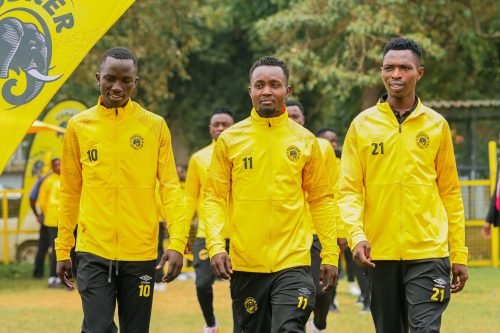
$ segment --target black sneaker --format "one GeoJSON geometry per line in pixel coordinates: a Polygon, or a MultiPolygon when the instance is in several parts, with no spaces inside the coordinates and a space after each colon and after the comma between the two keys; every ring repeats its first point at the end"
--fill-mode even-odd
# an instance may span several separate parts
{"type": "Polygon", "coordinates": [[[363,308],[358,311],[358,313],[362,314],[366,314],[364,313],[368,314],[371,313],[370,306],[366,305],[364,305],[363,308]]]}
{"type": "Polygon", "coordinates": [[[339,312],[339,308],[338,307],[335,303],[331,303],[329,309],[330,312],[338,313],[339,312]]]}

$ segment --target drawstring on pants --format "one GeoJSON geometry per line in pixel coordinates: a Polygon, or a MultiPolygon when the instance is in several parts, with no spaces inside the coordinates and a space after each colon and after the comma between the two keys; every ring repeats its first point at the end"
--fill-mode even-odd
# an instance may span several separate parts
{"type": "Polygon", "coordinates": [[[111,283],[112,267],[112,262],[110,259],[109,263],[108,278],[108,283],[111,283]]]}
{"type": "MultiPolygon", "coordinates": [[[[112,273],[113,262],[111,259],[109,262],[108,279],[108,283],[111,283],[112,273]]],[[[115,275],[116,276],[120,275],[119,274],[119,263],[116,259],[115,261],[116,268],[115,275]]]]}

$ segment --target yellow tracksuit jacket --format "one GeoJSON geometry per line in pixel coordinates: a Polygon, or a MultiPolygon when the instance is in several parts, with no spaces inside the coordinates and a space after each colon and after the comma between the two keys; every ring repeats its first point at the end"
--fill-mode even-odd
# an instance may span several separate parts
{"type": "MultiPolygon", "coordinates": [[[[322,138],[317,138],[320,149],[325,163],[325,167],[328,175],[328,180],[331,187],[334,193],[335,214],[335,218],[337,229],[337,238],[347,238],[346,233],[342,224],[340,220],[338,207],[337,203],[338,189],[339,169],[339,165],[336,158],[335,153],[331,144],[329,141],[322,138]]],[[[312,222],[311,214],[307,214],[313,235],[317,233],[312,222]]]]}
{"type": "MultiPolygon", "coordinates": [[[[198,222],[196,237],[199,238],[205,238],[206,219],[202,197],[207,182],[208,172],[210,165],[215,144],[215,141],[196,152],[191,157],[188,166],[185,185],[185,191],[188,199],[187,210],[187,215],[188,219],[192,218],[196,211],[198,222]]],[[[228,231],[226,226],[223,230],[224,237],[228,238],[228,231]]]]}
{"type": "Polygon", "coordinates": [[[419,100],[416,108],[400,126],[388,103],[380,101],[377,105],[364,111],[354,119],[345,138],[341,163],[341,174],[339,206],[342,219],[349,231],[351,249],[361,241],[366,240],[371,244],[371,255],[374,260],[409,260],[450,257],[452,263],[466,264],[468,251],[465,246],[464,211],[449,127],[448,123],[440,114],[425,106],[419,100]]]}
{"type": "Polygon", "coordinates": [[[313,221],[323,248],[322,255],[323,263],[337,266],[339,249],[336,243],[336,224],[334,218],[333,191],[329,185],[323,159],[316,139],[308,130],[288,119],[287,111],[275,118],[261,118],[256,111],[252,109],[250,117],[234,125],[222,133],[217,141],[212,158],[205,194],[206,233],[207,247],[210,257],[225,251],[225,242],[221,232],[225,222],[228,192],[232,195],[233,209],[230,219],[230,254],[234,271],[241,271],[267,273],[279,271],[287,268],[310,265],[310,251],[312,237],[306,216],[307,212],[306,195],[313,221]]]}
{"type": "Polygon", "coordinates": [[[157,209],[155,205],[155,184],[158,179],[163,208],[166,215],[170,238],[170,248],[183,254],[187,240],[185,210],[185,199],[180,187],[172,150],[170,133],[164,119],[144,109],[130,99],[125,107],[108,109],[100,104],[75,116],[70,120],[64,137],[61,173],[59,234],[56,243],[57,260],[69,259],[69,252],[74,243],[73,230],[78,222],[77,251],[88,252],[110,260],[137,261],[157,259],[158,225],[157,209]]]}
{"type": "MultiPolygon", "coordinates": [[[[54,183],[58,182],[61,176],[55,173],[52,173],[46,177],[43,181],[40,187],[39,194],[37,198],[37,204],[41,210],[44,215],[46,215],[47,214],[50,198],[51,193],[54,183]]],[[[45,222],[44,220],[44,224],[45,226],[45,222]]]]}
{"type": "Polygon", "coordinates": [[[47,210],[44,216],[44,225],[48,227],[58,227],[59,213],[58,209],[59,207],[60,185],[59,176],[56,181],[54,181],[51,188],[47,206],[47,210]]]}

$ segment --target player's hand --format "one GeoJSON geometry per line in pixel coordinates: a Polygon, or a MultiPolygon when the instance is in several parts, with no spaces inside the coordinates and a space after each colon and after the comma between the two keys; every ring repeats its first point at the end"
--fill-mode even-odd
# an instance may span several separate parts
{"type": "Polygon", "coordinates": [[[468,273],[467,268],[465,265],[459,264],[452,264],[452,273],[451,292],[454,293],[460,292],[464,287],[466,282],[468,279],[468,273]]]}
{"type": "Polygon", "coordinates": [[[59,278],[64,285],[71,290],[74,289],[74,282],[72,274],[72,263],[70,259],[65,260],[57,261],[56,270],[56,272],[59,278]]]}
{"type": "Polygon", "coordinates": [[[168,267],[167,271],[162,278],[162,282],[166,282],[168,283],[174,280],[181,272],[183,265],[183,255],[175,250],[171,250],[167,249],[163,254],[160,261],[156,267],[156,271],[162,269],[166,262],[168,262],[168,267]]]}
{"type": "Polygon", "coordinates": [[[44,215],[42,214],[40,214],[36,216],[37,222],[41,225],[43,225],[44,219],[44,215]]]}
{"type": "Polygon", "coordinates": [[[212,270],[216,276],[220,277],[226,280],[230,280],[233,273],[232,267],[231,260],[227,253],[225,252],[221,252],[212,257],[211,262],[211,266],[212,270]]]}
{"type": "Polygon", "coordinates": [[[368,241],[361,241],[356,245],[352,251],[353,255],[353,259],[356,264],[361,267],[371,268],[375,267],[375,265],[372,261],[371,254],[371,247],[368,241]]]}
{"type": "Polygon", "coordinates": [[[338,268],[332,265],[325,264],[321,264],[320,269],[320,283],[323,287],[321,292],[327,292],[333,289],[337,282],[338,276],[338,268]]]}
{"type": "Polygon", "coordinates": [[[481,233],[484,239],[487,240],[491,239],[491,224],[488,222],[484,222],[483,227],[482,225],[481,233]]]}
{"type": "Polygon", "coordinates": [[[346,238],[337,238],[337,245],[338,245],[340,249],[340,253],[343,253],[346,249],[348,247],[348,243],[346,238]]]}

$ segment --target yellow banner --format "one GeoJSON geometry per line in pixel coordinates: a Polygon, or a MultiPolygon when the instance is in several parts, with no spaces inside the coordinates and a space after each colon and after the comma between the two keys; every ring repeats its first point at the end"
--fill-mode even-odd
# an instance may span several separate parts
{"type": "MultiPolygon", "coordinates": [[[[18,222],[19,226],[23,225],[27,215],[31,210],[29,200],[29,193],[38,179],[46,175],[50,170],[50,163],[53,158],[60,158],[62,152],[63,134],[55,131],[51,132],[46,131],[35,134],[29,150],[23,180],[23,184],[22,188],[28,193],[22,196],[20,205],[18,222]]],[[[78,101],[68,100],[58,104],[48,111],[43,120],[44,123],[55,125],[66,128],[68,122],[71,117],[86,109],[85,105],[78,101]]]]}
{"type": "Polygon", "coordinates": [[[75,69],[91,48],[123,13],[130,7],[135,0],[90,0],[80,1],[62,0],[26,1],[0,0],[0,158],[0,173],[2,172],[9,158],[16,148],[33,122],[58,90],[75,69]]]}

